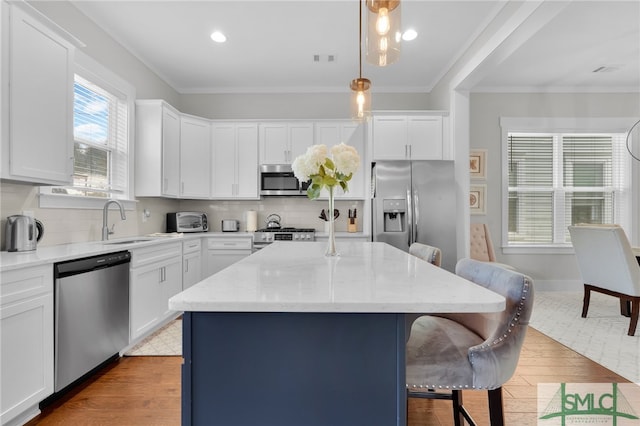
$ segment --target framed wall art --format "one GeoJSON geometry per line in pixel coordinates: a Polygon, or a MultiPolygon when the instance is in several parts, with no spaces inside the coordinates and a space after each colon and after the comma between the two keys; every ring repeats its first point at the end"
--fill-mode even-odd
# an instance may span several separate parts
{"type": "Polygon", "coordinates": [[[475,215],[486,214],[486,185],[482,184],[477,185],[471,185],[469,195],[470,213],[475,215]]]}
{"type": "Polygon", "coordinates": [[[486,178],[486,160],[487,150],[470,150],[470,177],[473,179],[482,179],[486,178]]]}

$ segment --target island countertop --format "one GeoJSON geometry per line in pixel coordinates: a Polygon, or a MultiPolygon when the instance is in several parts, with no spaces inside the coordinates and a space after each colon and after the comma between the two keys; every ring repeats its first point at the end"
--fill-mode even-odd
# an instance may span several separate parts
{"type": "Polygon", "coordinates": [[[169,309],[196,312],[266,312],[397,313],[494,312],[503,310],[505,305],[503,297],[387,244],[374,242],[343,242],[338,246],[339,257],[324,257],[326,243],[320,242],[297,243],[275,242],[169,299],[169,309]]]}

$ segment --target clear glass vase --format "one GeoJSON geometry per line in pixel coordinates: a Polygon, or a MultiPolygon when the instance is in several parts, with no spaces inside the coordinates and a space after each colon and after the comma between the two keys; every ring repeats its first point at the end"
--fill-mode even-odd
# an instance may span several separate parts
{"type": "Polygon", "coordinates": [[[329,257],[339,256],[339,253],[337,252],[335,240],[335,235],[334,198],[334,189],[333,185],[328,187],[329,195],[328,226],[329,232],[328,239],[328,243],[325,255],[329,257]]]}

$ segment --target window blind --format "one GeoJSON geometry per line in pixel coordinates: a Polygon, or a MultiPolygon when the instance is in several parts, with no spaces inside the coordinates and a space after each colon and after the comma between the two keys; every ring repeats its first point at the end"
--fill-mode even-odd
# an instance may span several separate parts
{"type": "Polygon", "coordinates": [[[620,223],[624,209],[629,201],[629,183],[630,169],[627,160],[623,154],[624,134],[549,134],[508,133],[508,245],[547,245],[568,243],[570,239],[567,227],[577,223],[620,223]]]}
{"type": "Polygon", "coordinates": [[[126,100],[81,77],[76,75],[74,89],[74,177],[73,186],[68,188],[66,192],[71,194],[101,197],[109,197],[113,195],[126,193],[128,178],[128,110],[126,100]]]}

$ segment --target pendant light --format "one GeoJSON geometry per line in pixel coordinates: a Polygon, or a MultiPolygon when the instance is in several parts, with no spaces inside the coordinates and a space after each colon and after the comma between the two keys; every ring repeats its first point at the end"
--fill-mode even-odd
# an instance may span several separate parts
{"type": "Polygon", "coordinates": [[[385,66],[393,63],[399,60],[401,39],[402,39],[400,16],[400,0],[366,0],[367,4],[368,25],[367,26],[367,50],[366,52],[367,62],[377,66],[385,66]]]}
{"type": "Polygon", "coordinates": [[[359,0],[359,78],[352,80],[350,86],[352,91],[351,102],[351,115],[353,120],[360,121],[366,120],[370,116],[371,110],[371,97],[370,90],[371,84],[370,80],[362,77],[362,0],[359,0]]]}

